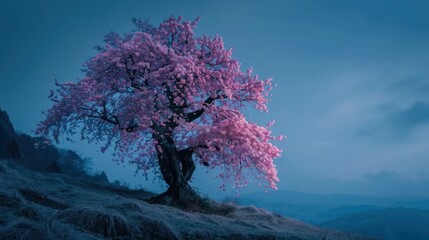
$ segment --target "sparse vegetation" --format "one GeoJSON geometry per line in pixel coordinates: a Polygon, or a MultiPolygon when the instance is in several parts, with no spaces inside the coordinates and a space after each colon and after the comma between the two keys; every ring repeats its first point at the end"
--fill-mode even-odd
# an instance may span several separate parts
{"type": "Polygon", "coordinates": [[[46,239],[44,234],[40,228],[34,227],[34,225],[30,223],[26,222],[23,221],[13,225],[13,226],[9,227],[6,231],[0,232],[0,239],[7,240],[12,240],[16,239],[25,240],[41,240],[46,239]]]}
{"type": "MultiPolygon", "coordinates": [[[[59,174],[32,172],[10,162],[0,161],[0,167],[4,169],[0,174],[4,184],[0,196],[0,239],[32,239],[120,239],[187,240],[206,239],[210,240],[227,239],[239,240],[274,239],[315,239],[326,231],[253,207],[245,207],[231,204],[221,203],[206,199],[189,206],[186,211],[171,207],[147,203],[145,199],[150,198],[153,194],[140,190],[131,190],[119,186],[98,184],[84,180],[73,178],[59,174]]],[[[328,240],[337,240],[339,235],[343,239],[355,240],[352,235],[328,230],[328,240]]]]}

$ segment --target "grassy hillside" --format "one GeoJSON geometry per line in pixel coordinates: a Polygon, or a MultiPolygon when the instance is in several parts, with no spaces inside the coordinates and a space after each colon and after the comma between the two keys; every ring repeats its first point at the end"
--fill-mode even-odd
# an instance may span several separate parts
{"type": "Polygon", "coordinates": [[[151,239],[232,239],[236,240],[245,239],[333,239],[337,240],[344,239],[366,239],[358,236],[315,227],[251,206],[238,206],[230,204],[221,204],[209,201],[197,212],[185,212],[178,209],[165,206],[148,204],[144,200],[154,194],[140,190],[132,190],[93,183],[59,174],[34,172],[17,166],[8,161],[0,161],[0,176],[2,183],[0,190],[0,239],[151,239]]]}

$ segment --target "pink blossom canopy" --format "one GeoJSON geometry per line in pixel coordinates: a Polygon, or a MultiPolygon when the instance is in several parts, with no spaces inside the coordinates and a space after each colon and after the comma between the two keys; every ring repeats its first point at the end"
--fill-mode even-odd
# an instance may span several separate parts
{"type": "Polygon", "coordinates": [[[239,60],[232,58],[232,49],[225,49],[222,38],[218,36],[195,36],[193,31],[198,21],[183,21],[181,17],[177,18],[171,17],[160,24],[156,29],[145,21],[134,20],[136,31],[122,35],[111,33],[106,36],[104,47],[97,47],[97,54],[84,64],[85,77],[76,82],[57,83],[58,89],[49,95],[54,103],[37,129],[37,133],[51,137],[57,141],[60,134],[71,135],[79,131],[84,140],[106,143],[101,150],[113,147],[115,160],[119,162],[129,161],[145,172],[157,168],[157,141],[152,135],[157,131],[166,131],[162,134],[171,134],[178,149],[194,148],[193,159],[211,169],[217,168],[221,179],[233,181],[236,187],[246,185],[248,177],[264,180],[271,187],[276,189],[277,173],[273,160],[280,156],[280,150],[269,142],[276,139],[268,128],[249,122],[241,111],[248,105],[261,111],[267,111],[267,98],[271,89],[271,79],[261,80],[249,70],[241,72],[239,60]]]}

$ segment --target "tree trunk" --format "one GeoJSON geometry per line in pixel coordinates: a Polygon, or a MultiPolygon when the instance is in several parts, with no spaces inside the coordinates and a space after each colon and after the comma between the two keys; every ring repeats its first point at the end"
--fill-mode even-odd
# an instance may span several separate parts
{"type": "Polygon", "coordinates": [[[177,206],[186,208],[190,204],[200,199],[200,197],[188,183],[191,178],[195,168],[192,158],[192,149],[187,149],[179,151],[175,145],[171,138],[164,138],[161,140],[168,140],[162,142],[158,140],[159,144],[157,146],[159,166],[163,177],[169,187],[165,192],[148,200],[149,202],[177,206]]]}
{"type": "Polygon", "coordinates": [[[181,161],[182,173],[186,181],[188,182],[191,178],[195,169],[195,165],[192,158],[193,150],[191,149],[184,149],[179,152],[180,157],[179,155],[181,161]]]}

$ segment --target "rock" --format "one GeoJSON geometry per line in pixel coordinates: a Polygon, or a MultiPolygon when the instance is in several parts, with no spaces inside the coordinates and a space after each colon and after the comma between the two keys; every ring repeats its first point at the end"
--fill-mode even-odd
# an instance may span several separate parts
{"type": "Polygon", "coordinates": [[[10,121],[8,114],[0,109],[0,159],[6,159],[4,158],[15,159],[19,159],[21,155],[20,156],[20,152],[18,148],[17,138],[16,133],[11,122],[10,121]]]}
{"type": "Polygon", "coordinates": [[[47,170],[48,172],[57,173],[62,173],[62,171],[60,167],[57,163],[56,161],[52,161],[52,162],[49,166],[47,170]]]}
{"type": "Polygon", "coordinates": [[[93,177],[93,181],[100,183],[106,184],[109,183],[108,177],[107,176],[105,172],[103,170],[102,172],[94,176],[93,177]]]}

